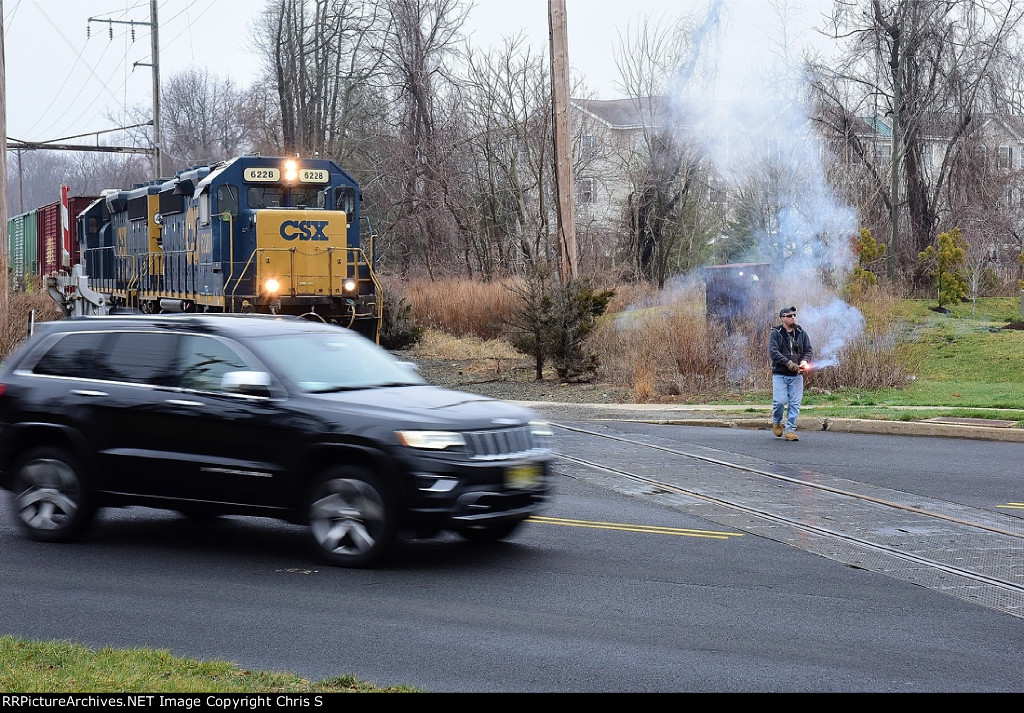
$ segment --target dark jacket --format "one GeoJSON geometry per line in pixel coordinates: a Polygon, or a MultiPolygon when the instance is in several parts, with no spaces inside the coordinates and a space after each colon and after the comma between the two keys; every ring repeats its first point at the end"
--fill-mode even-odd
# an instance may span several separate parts
{"type": "Polygon", "coordinates": [[[769,355],[772,373],[791,376],[797,374],[788,368],[787,362],[792,361],[798,364],[803,360],[808,360],[814,355],[809,338],[801,326],[795,323],[792,334],[788,332],[784,325],[779,324],[772,329],[769,342],[769,355]]]}

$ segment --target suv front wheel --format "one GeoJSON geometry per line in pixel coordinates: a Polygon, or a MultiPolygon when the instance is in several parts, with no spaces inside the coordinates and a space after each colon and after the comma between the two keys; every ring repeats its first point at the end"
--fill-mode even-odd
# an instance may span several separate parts
{"type": "Polygon", "coordinates": [[[62,448],[45,447],[32,450],[20,459],[14,470],[12,506],[14,513],[21,527],[35,540],[49,542],[66,542],[78,537],[91,520],[94,512],[90,497],[83,484],[81,470],[74,458],[62,448]]]}
{"type": "Polygon", "coordinates": [[[342,466],[328,470],[318,479],[309,492],[306,508],[307,521],[315,548],[326,561],[334,565],[350,567],[365,567],[379,561],[391,547],[396,537],[396,511],[391,494],[377,475],[366,469],[354,466],[342,466]]]}

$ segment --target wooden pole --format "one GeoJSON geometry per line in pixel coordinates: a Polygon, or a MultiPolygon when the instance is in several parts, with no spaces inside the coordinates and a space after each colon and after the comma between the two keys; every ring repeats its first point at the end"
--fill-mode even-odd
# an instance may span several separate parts
{"type": "Polygon", "coordinates": [[[3,283],[0,287],[0,326],[5,332],[9,311],[9,257],[7,195],[6,87],[5,57],[3,15],[3,0],[0,0],[0,279],[3,283]]]}
{"type": "Polygon", "coordinates": [[[569,71],[565,0],[549,0],[549,19],[555,165],[557,218],[557,229],[562,283],[566,284],[577,278],[577,254],[574,212],[574,194],[571,138],[569,124],[569,71]]]}

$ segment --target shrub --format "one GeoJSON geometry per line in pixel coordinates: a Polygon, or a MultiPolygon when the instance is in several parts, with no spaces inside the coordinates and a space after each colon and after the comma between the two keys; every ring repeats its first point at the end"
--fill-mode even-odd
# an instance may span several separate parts
{"type": "Polygon", "coordinates": [[[558,285],[551,271],[540,267],[530,278],[509,288],[518,300],[507,323],[511,329],[510,342],[520,351],[533,357],[536,380],[542,379],[545,361],[551,361],[559,378],[564,381],[591,381],[596,377],[599,361],[596,353],[586,348],[587,339],[596,326],[596,320],[605,312],[615,290],[596,291],[589,281],[577,281],[564,285],[558,285]]]}
{"type": "Polygon", "coordinates": [[[379,334],[380,345],[386,349],[395,350],[407,349],[420,341],[424,330],[418,325],[412,317],[412,308],[398,289],[382,289],[379,297],[382,302],[382,322],[379,334]]]}
{"type": "Polygon", "coordinates": [[[963,273],[967,245],[959,227],[938,236],[938,250],[931,246],[919,254],[919,259],[929,268],[928,273],[936,279],[938,307],[943,308],[946,304],[958,302],[969,294],[969,287],[963,273]]]}

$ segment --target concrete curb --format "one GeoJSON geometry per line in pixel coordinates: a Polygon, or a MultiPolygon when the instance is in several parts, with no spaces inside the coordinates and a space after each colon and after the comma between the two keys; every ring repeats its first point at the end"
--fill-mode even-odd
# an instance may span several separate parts
{"type": "MultiPolygon", "coordinates": [[[[1024,443],[1024,429],[914,422],[832,418],[801,418],[798,423],[798,430],[806,432],[821,431],[874,434],[956,438],[1024,443]]],[[[707,426],[761,430],[770,430],[770,424],[761,419],[688,418],[684,419],[662,418],[647,419],[633,417],[620,420],[670,425],[707,426]]]]}
{"type": "MultiPolygon", "coordinates": [[[[750,406],[675,406],[652,404],[574,404],[554,402],[517,402],[543,412],[550,408],[578,414],[588,413],[587,418],[597,421],[621,421],[669,425],[700,426],[770,430],[771,425],[767,418],[744,415],[731,418],[721,412],[733,409],[749,411],[750,406]]],[[[810,414],[801,414],[798,430],[809,433],[817,431],[952,438],[1024,443],[1024,429],[1016,428],[914,421],[889,421],[883,420],[815,417],[810,414]]]]}

